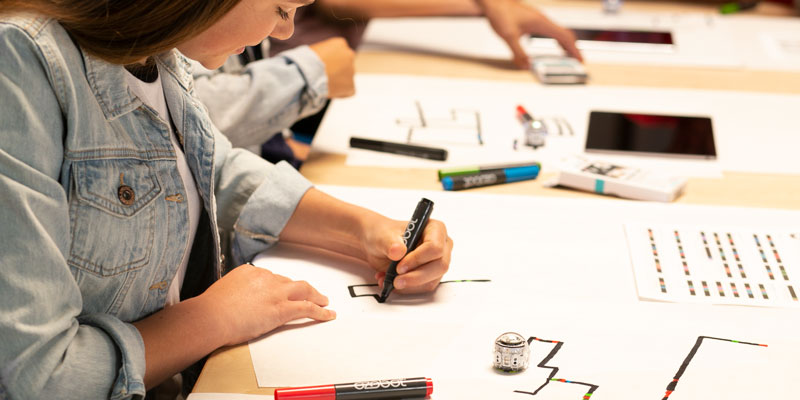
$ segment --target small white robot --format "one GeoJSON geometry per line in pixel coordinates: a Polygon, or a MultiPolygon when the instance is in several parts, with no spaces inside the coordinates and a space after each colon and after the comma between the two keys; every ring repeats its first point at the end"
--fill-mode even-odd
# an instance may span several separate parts
{"type": "Polygon", "coordinates": [[[494,351],[494,368],[498,369],[505,372],[522,372],[528,367],[529,363],[530,350],[529,343],[519,334],[512,332],[506,332],[501,335],[495,340],[494,351]]]}

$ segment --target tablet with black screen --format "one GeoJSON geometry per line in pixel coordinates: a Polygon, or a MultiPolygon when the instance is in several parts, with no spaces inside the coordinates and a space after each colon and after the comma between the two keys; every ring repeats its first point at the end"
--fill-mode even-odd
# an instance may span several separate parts
{"type": "Polygon", "coordinates": [[[592,111],[590,115],[586,144],[586,152],[609,152],[645,155],[678,156],[711,159],[717,158],[711,118],[701,116],[682,116],[592,111]]]}
{"type": "MultiPolygon", "coordinates": [[[[621,29],[573,28],[572,28],[577,40],[576,45],[579,49],[586,50],[609,51],[625,51],[669,53],[675,51],[675,42],[672,33],[668,31],[631,30],[621,29]]],[[[534,34],[529,36],[528,45],[534,48],[556,46],[556,42],[552,39],[540,35],[534,34]]]]}

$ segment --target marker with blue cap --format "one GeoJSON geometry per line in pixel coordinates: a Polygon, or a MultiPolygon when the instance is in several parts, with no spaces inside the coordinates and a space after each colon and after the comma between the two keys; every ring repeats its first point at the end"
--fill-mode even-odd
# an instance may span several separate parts
{"type": "Polygon", "coordinates": [[[535,179],[538,175],[540,171],[540,164],[536,163],[532,165],[508,168],[487,170],[472,174],[448,176],[441,179],[442,185],[445,190],[460,190],[506,183],[535,179]]]}
{"type": "Polygon", "coordinates": [[[438,178],[440,181],[444,178],[449,176],[468,175],[497,170],[501,170],[524,167],[534,167],[532,166],[540,167],[540,163],[535,161],[503,164],[483,165],[485,166],[472,165],[448,168],[438,170],[438,178]]]}

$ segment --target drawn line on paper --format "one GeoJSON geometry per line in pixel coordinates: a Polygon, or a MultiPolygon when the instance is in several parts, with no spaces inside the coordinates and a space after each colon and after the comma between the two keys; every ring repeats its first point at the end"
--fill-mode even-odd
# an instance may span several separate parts
{"type": "Polygon", "coordinates": [[[547,343],[554,343],[555,345],[548,355],[537,364],[537,367],[542,368],[550,369],[551,371],[548,377],[543,384],[538,387],[534,392],[530,392],[518,390],[513,391],[516,393],[526,394],[534,396],[551,382],[559,382],[579,385],[588,386],[589,388],[586,393],[582,398],[582,400],[589,400],[592,395],[600,386],[594,384],[558,378],[554,376],[559,372],[559,367],[551,366],[546,365],[556,354],[565,343],[560,341],[542,339],[534,337],[530,337],[528,340],[529,346],[534,340],[537,341],[547,343]]]}
{"type": "Polygon", "coordinates": [[[658,253],[656,244],[654,239],[654,235],[652,229],[648,229],[649,238],[656,268],[656,269],[658,273],[662,273],[662,271],[658,253]]]}
{"type": "Polygon", "coordinates": [[[765,347],[769,346],[765,344],[760,344],[735,340],[704,336],[699,336],[686,358],[685,358],[676,374],[667,386],[665,395],[662,400],[668,400],[669,396],[674,392],[680,379],[705,339],[724,341],[734,343],[765,347]]]}
{"type": "Polygon", "coordinates": [[[740,274],[743,279],[746,279],[747,277],[744,270],[733,239],[731,234],[727,232],[727,238],[728,236],[730,246],[734,256],[735,260],[737,263],[740,274]]]}
{"type": "MultiPolygon", "coordinates": [[[[662,270],[658,252],[657,247],[654,236],[653,230],[649,228],[647,230],[648,232],[652,253],[654,260],[655,266],[658,274],[662,274],[662,270]]],[[[658,278],[659,282],[659,287],[662,293],[667,293],[666,285],[663,277],[659,276],[658,278]]]]}
{"type": "Polygon", "coordinates": [[[762,261],[770,279],[771,280],[775,280],[774,275],[771,268],[770,267],[768,260],[759,240],[757,235],[753,233],[753,237],[757,246],[757,248],[760,254],[762,261]]]}
{"type": "MultiPolygon", "coordinates": [[[[789,279],[788,275],[784,267],[781,259],[777,249],[772,239],[771,235],[767,234],[766,236],[771,247],[776,260],[778,262],[780,270],[784,279],[784,280],[788,281],[789,279]]],[[[793,234],[792,237],[794,237],[793,234]]]]}
{"type": "MultiPolygon", "coordinates": [[[[373,297],[377,302],[380,297],[380,293],[372,293],[356,294],[356,288],[367,287],[378,287],[378,284],[359,284],[357,285],[352,285],[348,286],[348,288],[351,298],[364,297],[373,297]]],[[[455,280],[441,281],[440,284],[455,283],[482,283],[491,282],[491,279],[471,279],[467,280],[455,280]]]]}
{"type": "Polygon", "coordinates": [[[704,232],[702,230],[700,233],[706,252],[708,259],[712,259],[712,254],[708,244],[706,236],[704,232]]]}
{"type": "Polygon", "coordinates": [[[684,272],[686,276],[689,276],[690,274],[687,261],[684,250],[678,230],[674,230],[674,235],[679,252],[684,272]]]}
{"type": "Polygon", "coordinates": [[[720,256],[720,258],[723,263],[724,269],[727,276],[727,277],[732,278],[732,275],[723,250],[718,234],[715,231],[713,234],[720,256]]]}
{"type": "Polygon", "coordinates": [[[764,285],[762,284],[758,284],[759,288],[760,288],[763,299],[769,299],[768,295],[764,285]]]}
{"type": "Polygon", "coordinates": [[[794,289],[791,285],[788,285],[787,287],[791,296],[793,300],[794,301],[798,301],[798,298],[796,293],[794,289]]]}
{"type": "Polygon", "coordinates": [[[406,141],[411,144],[415,135],[421,135],[425,129],[441,129],[451,131],[454,133],[467,133],[477,135],[477,144],[482,147],[484,144],[482,132],[480,112],[476,110],[454,109],[449,110],[450,115],[446,118],[433,118],[425,112],[419,100],[415,100],[415,106],[417,114],[416,119],[411,119],[397,118],[395,122],[400,126],[408,126],[408,131],[406,141]],[[472,122],[466,123],[461,116],[465,116],[466,119],[474,120],[474,125],[472,122]]]}

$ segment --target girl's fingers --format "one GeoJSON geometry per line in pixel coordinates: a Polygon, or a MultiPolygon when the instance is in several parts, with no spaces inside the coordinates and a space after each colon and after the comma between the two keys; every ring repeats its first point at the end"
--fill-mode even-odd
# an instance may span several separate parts
{"type": "Polygon", "coordinates": [[[306,300],[320,306],[327,306],[329,302],[327,297],[321,294],[306,281],[298,281],[287,283],[288,301],[304,301],[306,300]]]}
{"type": "Polygon", "coordinates": [[[447,270],[447,266],[442,259],[439,259],[422,265],[408,273],[397,276],[394,281],[394,285],[397,289],[407,293],[424,291],[435,288],[441,278],[447,270]]]}
{"type": "Polygon", "coordinates": [[[336,313],[332,310],[324,308],[310,301],[306,301],[291,301],[282,305],[283,311],[281,314],[283,318],[282,324],[299,319],[308,318],[319,321],[328,321],[336,318],[336,313]]]}

